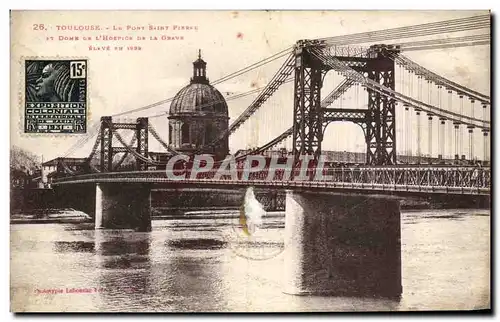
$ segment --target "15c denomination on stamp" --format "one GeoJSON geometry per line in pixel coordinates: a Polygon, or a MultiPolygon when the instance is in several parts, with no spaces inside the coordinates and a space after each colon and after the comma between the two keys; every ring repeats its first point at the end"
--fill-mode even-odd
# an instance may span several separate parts
{"type": "Polygon", "coordinates": [[[86,133],[87,127],[87,88],[88,84],[87,77],[87,59],[56,59],[50,60],[45,59],[41,60],[24,60],[25,82],[24,133],[66,133],[71,134],[86,133]]]}

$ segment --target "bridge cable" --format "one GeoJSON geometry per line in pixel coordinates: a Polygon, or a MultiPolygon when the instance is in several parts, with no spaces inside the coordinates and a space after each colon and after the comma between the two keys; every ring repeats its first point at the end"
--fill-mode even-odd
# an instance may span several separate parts
{"type": "MultiPolygon", "coordinates": [[[[263,91],[259,95],[237,119],[230,124],[227,130],[223,131],[217,138],[208,144],[208,146],[215,146],[219,142],[227,137],[239,127],[254,113],[275,93],[278,88],[288,80],[295,66],[294,59],[294,55],[290,54],[279,70],[275,74],[269,83],[265,87],[263,91]]],[[[195,153],[195,154],[200,152],[199,148],[195,153]]]]}
{"type": "MultiPolygon", "coordinates": [[[[409,148],[409,153],[410,159],[413,155],[413,147],[412,132],[413,125],[411,121],[412,112],[411,114],[410,109],[410,108],[408,104],[404,104],[406,113],[407,121],[408,126],[407,126],[406,130],[407,134],[407,140],[409,148]]],[[[409,87],[409,97],[413,97],[413,73],[412,71],[408,71],[409,87]]]]}
{"type": "MultiPolygon", "coordinates": [[[[118,169],[124,161],[129,154],[128,150],[126,153],[125,151],[123,155],[120,159],[114,166],[114,169],[118,169]]],[[[129,144],[129,146],[134,146],[137,141],[137,132],[134,132],[133,136],[129,144]]]]}
{"type": "Polygon", "coordinates": [[[434,106],[432,106],[421,101],[413,99],[393,90],[386,86],[364,76],[347,65],[334,57],[326,56],[316,48],[312,48],[311,53],[335,70],[340,70],[344,76],[352,79],[365,85],[370,89],[375,91],[390,99],[394,99],[418,108],[426,112],[432,112],[439,115],[444,115],[448,118],[454,120],[458,118],[467,121],[461,121],[465,124],[475,125],[478,127],[482,127],[482,120],[440,109],[434,106]]]}
{"type": "Polygon", "coordinates": [[[100,124],[98,123],[94,123],[88,130],[88,134],[82,137],[76,142],[64,153],[62,157],[64,158],[73,153],[79,148],[92,138],[98,131],[100,124]]]}
{"type": "MultiPolygon", "coordinates": [[[[489,146],[488,141],[488,131],[483,129],[483,161],[488,162],[489,160],[489,155],[488,150],[489,146]]],[[[482,104],[483,108],[483,120],[486,121],[488,117],[487,106],[488,108],[487,104],[484,103],[482,104]]]]}
{"type": "MultiPolygon", "coordinates": [[[[439,117],[438,122],[438,159],[442,159],[441,160],[445,158],[444,144],[445,140],[444,134],[445,126],[446,122],[445,124],[446,119],[442,117],[439,117]]],[[[441,108],[442,106],[442,86],[440,83],[438,86],[438,93],[437,97],[438,101],[438,107],[441,108]]]]}
{"type": "Polygon", "coordinates": [[[427,69],[411,60],[407,57],[400,54],[397,55],[393,54],[388,55],[393,59],[398,61],[406,66],[410,67],[417,70],[423,74],[427,77],[433,80],[437,83],[441,83],[458,93],[462,92],[473,98],[477,100],[490,102],[490,97],[486,95],[473,90],[445,78],[427,69]]]}
{"type": "Polygon", "coordinates": [[[429,50],[446,49],[453,48],[457,48],[473,46],[490,45],[490,41],[475,41],[477,42],[472,42],[453,44],[437,45],[427,46],[413,47],[402,49],[401,52],[416,51],[429,50]]]}
{"type": "Polygon", "coordinates": [[[316,39],[330,45],[335,44],[350,44],[388,40],[388,39],[405,38],[427,36],[435,34],[444,34],[452,32],[456,32],[469,30],[486,28],[484,24],[489,25],[491,19],[489,15],[479,16],[457,19],[449,21],[443,21],[418,25],[408,26],[354,34],[316,39]]]}
{"type": "MultiPolygon", "coordinates": [[[[471,162],[474,161],[473,145],[473,141],[474,127],[472,126],[468,126],[469,138],[469,158],[471,162]]],[[[470,111],[471,117],[474,117],[474,102],[475,102],[473,98],[471,98],[470,101],[470,111]]]]}
{"type": "MultiPolygon", "coordinates": [[[[232,73],[221,78],[213,82],[212,84],[218,84],[224,81],[226,81],[254,69],[269,63],[286,55],[294,47],[289,47],[279,52],[261,60],[251,65],[232,73]]],[[[113,116],[119,116],[144,110],[158,106],[171,101],[175,98],[173,97],[163,100],[134,109],[122,112],[112,115],[113,116]]],[[[74,144],[65,155],[65,156],[70,154],[74,152],[75,148],[81,147],[85,142],[89,140],[88,135],[87,135],[79,141],[74,144]]],[[[93,125],[92,128],[100,126],[100,122],[96,121],[93,125]]]]}
{"type": "MultiPolygon", "coordinates": [[[[432,147],[432,142],[433,120],[433,116],[432,112],[427,114],[428,118],[428,148],[429,158],[431,159],[433,155],[432,152],[433,152],[432,147]]],[[[432,105],[432,84],[431,80],[427,80],[427,84],[428,84],[427,88],[428,92],[428,105],[432,105]]]]}
{"type": "MultiPolygon", "coordinates": [[[[229,101],[245,97],[254,94],[258,93],[263,89],[266,87],[258,87],[260,88],[253,89],[249,91],[233,95],[226,98],[223,98],[218,100],[214,100],[204,104],[198,105],[197,108],[203,108],[208,107],[229,101]]],[[[164,113],[148,116],[146,117],[150,118],[154,118],[167,115],[167,113],[163,112],[164,113]]],[[[283,84],[291,82],[294,78],[292,77],[288,79],[287,79],[283,84]]]]}
{"type": "Polygon", "coordinates": [[[390,43],[394,46],[399,46],[400,51],[404,51],[413,47],[422,46],[442,45],[449,44],[459,44],[471,42],[484,41],[489,41],[491,37],[489,33],[487,34],[473,35],[456,37],[452,37],[426,40],[409,42],[399,43],[390,43]]]}
{"type": "MultiPolygon", "coordinates": [[[[421,122],[420,109],[415,109],[417,117],[417,153],[418,163],[421,163],[421,122]]],[[[418,100],[421,101],[422,99],[422,76],[418,74],[418,100]]]]}
{"type": "MultiPolygon", "coordinates": [[[[403,146],[400,150],[400,158],[401,158],[406,154],[407,144],[407,139],[405,134],[405,130],[403,130],[410,124],[407,124],[406,116],[405,114],[405,118],[401,119],[400,123],[401,125],[401,129],[404,129],[399,133],[401,133],[401,141],[403,146]]],[[[396,64],[397,69],[398,67],[399,75],[399,83],[400,91],[404,94],[406,94],[405,83],[405,77],[404,68],[398,64],[396,64]]],[[[395,103],[398,104],[402,104],[399,102],[395,103]]]]}
{"type": "MultiPolygon", "coordinates": [[[[461,155],[461,158],[464,158],[465,154],[465,147],[463,143],[463,138],[464,134],[463,127],[462,128],[463,123],[461,123],[460,126],[459,146],[459,147],[461,155]]],[[[460,100],[460,115],[463,115],[464,111],[464,96],[461,92],[459,96],[460,100]]]]}
{"type": "MultiPolygon", "coordinates": [[[[213,85],[215,85],[236,77],[241,75],[254,69],[262,66],[282,57],[289,53],[293,47],[288,48],[270,56],[255,63],[230,74],[222,77],[212,82],[213,85]]],[[[176,96],[166,99],[153,103],[137,108],[125,111],[112,115],[113,116],[119,116],[123,115],[137,112],[152,108],[172,101],[176,96]]]]}
{"type": "MultiPolygon", "coordinates": [[[[463,24],[464,19],[461,20],[462,24],[461,28],[465,28],[468,30],[476,28],[481,27],[481,25],[471,25],[470,23],[474,22],[479,23],[486,19],[489,24],[489,16],[483,16],[481,17],[477,16],[475,17],[470,17],[467,21],[470,25],[463,24]]],[[[168,99],[156,103],[150,104],[142,108],[136,109],[121,113],[116,114],[115,116],[121,115],[125,113],[130,113],[152,107],[157,106],[172,99],[168,99]]],[[[433,27],[444,24],[449,26],[452,25],[451,21],[444,21],[446,22],[426,24],[420,25],[421,27],[425,25],[427,26],[424,28],[428,28],[432,25],[433,27]]],[[[372,40],[376,40],[374,38],[375,32],[369,32],[367,33],[360,33],[365,35],[365,37],[371,37],[372,40]]],[[[394,34],[394,28],[385,30],[387,32],[394,34]]],[[[412,29],[414,31],[419,29],[418,26],[413,26],[412,28],[406,29],[408,30],[412,29]]],[[[455,26],[455,30],[452,31],[458,31],[460,28],[460,26],[455,26]]],[[[405,30],[403,26],[399,28],[395,28],[401,30],[405,30]]],[[[349,35],[351,38],[356,35],[360,35],[359,33],[354,35],[349,35]]],[[[383,34],[383,31],[379,31],[378,34],[379,35],[383,34]]],[[[337,37],[329,37],[330,41],[337,37]]],[[[345,40],[347,36],[339,36],[344,38],[345,40]]],[[[275,55],[279,54],[286,51],[287,49],[285,50],[275,55]]],[[[457,21],[461,19],[455,20],[457,21]]],[[[401,35],[398,37],[402,37],[401,35]]],[[[267,63],[271,61],[265,62],[267,63]]],[[[259,63],[255,63],[255,65],[259,63]]],[[[232,73],[234,74],[238,72],[232,73]]]]}
{"type": "MultiPolygon", "coordinates": [[[[247,156],[261,153],[281,143],[290,137],[293,133],[293,126],[286,130],[281,134],[267,143],[262,146],[255,149],[236,158],[238,160],[242,160],[247,156]]],[[[354,82],[345,78],[330,94],[321,101],[321,108],[326,108],[330,105],[336,100],[347,90],[346,87],[351,86],[354,82]]]]}
{"type": "Polygon", "coordinates": [[[355,39],[371,37],[376,37],[382,34],[392,33],[393,34],[399,34],[399,33],[416,31],[429,30],[446,26],[458,26],[463,25],[468,23],[479,22],[487,22],[491,19],[489,15],[481,15],[455,19],[415,25],[410,25],[401,27],[391,28],[374,31],[351,34],[317,39],[317,40],[331,42],[342,42],[353,38],[355,39]]]}

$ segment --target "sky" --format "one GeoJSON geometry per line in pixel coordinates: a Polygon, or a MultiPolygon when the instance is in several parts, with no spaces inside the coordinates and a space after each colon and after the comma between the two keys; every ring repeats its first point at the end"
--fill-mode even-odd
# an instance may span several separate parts
{"type": "MultiPolygon", "coordinates": [[[[52,58],[86,57],[88,61],[90,127],[103,116],[116,114],[173,97],[188,82],[192,72],[192,64],[201,48],[203,58],[207,63],[207,73],[210,80],[215,80],[263,59],[293,45],[297,40],[320,38],[471,16],[487,12],[455,11],[271,11],[227,11],[181,12],[155,11],[73,12],[12,12],[11,17],[11,143],[43,157],[45,161],[66,154],[69,148],[81,139],[83,135],[28,135],[21,133],[23,78],[23,57],[52,58]],[[156,41],[155,40],[110,42],[80,40],[84,36],[93,37],[104,34],[111,36],[149,37],[154,36],[182,36],[185,40],[156,41]],[[138,45],[143,48],[139,51],[88,51],[91,45],[96,46],[138,45]],[[102,31],[58,31],[58,26],[85,26],[101,26],[102,31]],[[46,41],[47,37],[78,36],[78,41],[46,41]],[[167,31],[148,30],[150,26],[169,26],[167,31]],[[34,30],[34,25],[45,25],[47,30],[34,30]],[[172,30],[175,26],[184,26],[185,30],[172,30]],[[127,25],[131,29],[143,27],[147,30],[127,30],[127,25]],[[122,31],[112,31],[122,26],[122,31]]],[[[490,46],[476,46],[462,48],[407,52],[406,56],[436,73],[463,85],[489,95],[490,77],[490,46]]],[[[245,124],[230,137],[230,151],[234,154],[238,149],[262,145],[291,126],[293,113],[293,83],[285,85],[245,124]]],[[[283,62],[285,57],[250,72],[217,85],[217,89],[227,97],[266,85],[283,62]]],[[[323,148],[330,150],[365,151],[363,133],[357,125],[346,123],[332,123],[326,130],[323,148]]],[[[156,116],[149,121],[168,142],[168,120],[166,116],[157,116],[169,112],[169,102],[140,112],[124,116],[121,120],[147,116],[156,116]]],[[[366,99],[353,87],[335,107],[349,106],[366,107],[366,99]]],[[[249,105],[256,95],[228,101],[230,123],[249,105]]],[[[322,91],[323,98],[343,79],[331,71],[326,77],[322,91]]],[[[67,156],[82,157],[88,155],[95,139],[91,139],[67,156]]],[[[400,139],[405,127],[404,120],[397,111],[397,134],[400,139]]],[[[482,137],[478,134],[474,136],[475,154],[481,155],[482,137]]],[[[423,127],[422,150],[428,149],[426,136],[429,130],[423,127]]],[[[408,84],[397,78],[395,87],[408,91],[408,84]]],[[[161,146],[150,138],[150,150],[162,151],[161,146]]],[[[412,151],[416,150],[416,134],[413,133],[412,151]]],[[[433,152],[437,153],[437,144],[433,139],[433,152]]],[[[437,137],[437,125],[433,129],[433,137],[437,137]]],[[[451,154],[453,149],[447,144],[447,154],[451,154]]],[[[465,33],[437,37],[455,37],[465,33]]],[[[284,144],[290,148],[291,139],[284,144]]],[[[400,150],[409,148],[399,144],[400,150]]]]}

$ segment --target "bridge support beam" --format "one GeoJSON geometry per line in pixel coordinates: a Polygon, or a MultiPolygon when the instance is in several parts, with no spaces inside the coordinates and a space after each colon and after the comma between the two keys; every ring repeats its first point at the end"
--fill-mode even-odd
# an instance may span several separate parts
{"type": "Polygon", "coordinates": [[[136,184],[97,184],[95,194],[95,229],[133,229],[137,231],[151,231],[151,210],[150,187],[146,185],[136,184]]]}
{"type": "Polygon", "coordinates": [[[352,295],[376,297],[399,297],[402,291],[401,280],[400,212],[399,201],[372,197],[295,192],[287,191],[286,198],[285,243],[284,265],[285,269],[284,292],[289,294],[304,295],[324,294],[348,296],[352,295]]]}

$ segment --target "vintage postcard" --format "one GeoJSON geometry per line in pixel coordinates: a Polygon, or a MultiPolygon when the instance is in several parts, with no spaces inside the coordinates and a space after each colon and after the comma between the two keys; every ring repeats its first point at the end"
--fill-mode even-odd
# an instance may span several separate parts
{"type": "Polygon", "coordinates": [[[11,11],[10,108],[10,307],[12,312],[307,312],[491,310],[491,207],[490,120],[491,16],[489,11],[11,11]]]}

